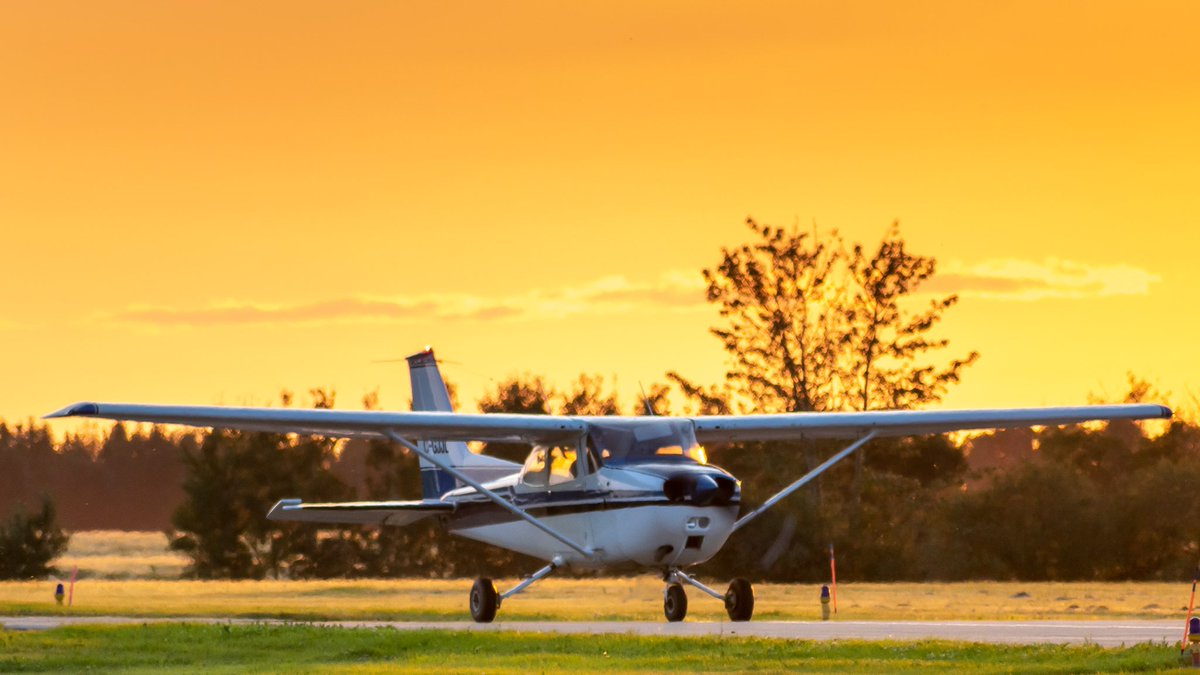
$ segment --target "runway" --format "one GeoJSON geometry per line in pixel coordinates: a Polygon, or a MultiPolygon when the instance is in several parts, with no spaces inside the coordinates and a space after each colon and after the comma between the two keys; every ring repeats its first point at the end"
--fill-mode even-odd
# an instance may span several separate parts
{"type": "Polygon", "coordinates": [[[573,634],[628,634],[662,636],[686,636],[750,637],[807,640],[899,640],[904,641],[934,639],[1003,644],[1094,644],[1105,647],[1128,646],[1141,643],[1178,643],[1182,636],[1183,621],[1085,621],[937,622],[871,622],[849,621],[810,622],[778,621],[722,622],[585,622],[529,621],[476,624],[472,622],[419,622],[351,621],[307,622],[207,617],[175,618],[29,616],[25,617],[0,617],[0,624],[7,630],[43,630],[72,625],[112,625],[169,622],[256,624],[266,623],[334,626],[343,628],[413,630],[432,629],[447,630],[534,632],[573,634]]]}

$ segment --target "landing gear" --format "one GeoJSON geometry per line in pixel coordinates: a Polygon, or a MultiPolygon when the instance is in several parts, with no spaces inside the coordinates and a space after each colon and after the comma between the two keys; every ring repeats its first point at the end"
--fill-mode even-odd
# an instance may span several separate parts
{"type": "Polygon", "coordinates": [[[478,623],[491,623],[494,618],[500,603],[500,598],[492,580],[485,577],[478,577],[474,583],[470,595],[470,610],[473,620],[478,623]]]}
{"type": "Polygon", "coordinates": [[[749,621],[752,617],[754,606],[753,588],[750,582],[743,578],[737,578],[732,581],[726,593],[722,595],[678,569],[668,569],[664,574],[664,580],[668,584],[664,591],[664,613],[669,622],[682,621],[687,613],[687,599],[683,589],[683,584],[691,585],[708,595],[724,602],[727,613],[732,621],[749,621]]]}
{"type": "Polygon", "coordinates": [[[731,620],[736,622],[749,621],[752,617],[754,606],[754,599],[753,588],[750,582],[743,578],[735,578],[731,583],[724,597],[725,607],[731,620]]]}
{"type": "Polygon", "coordinates": [[[512,589],[501,594],[497,593],[494,582],[490,579],[485,577],[480,577],[475,580],[471,591],[469,604],[472,617],[477,623],[488,623],[492,622],[503,600],[521,592],[534,583],[547,576],[564,564],[562,557],[556,556],[550,563],[525,579],[512,589]]]}
{"type": "Polygon", "coordinates": [[[664,593],[664,614],[669,622],[678,622],[683,620],[686,616],[688,605],[687,597],[681,585],[677,583],[672,583],[666,586],[664,593]]]}

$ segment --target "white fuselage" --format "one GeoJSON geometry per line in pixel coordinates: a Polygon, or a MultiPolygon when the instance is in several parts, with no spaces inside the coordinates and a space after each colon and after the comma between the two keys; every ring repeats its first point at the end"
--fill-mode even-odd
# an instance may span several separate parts
{"type": "Polygon", "coordinates": [[[550,561],[558,556],[568,565],[585,568],[685,567],[707,561],[719,551],[732,532],[739,508],[738,502],[702,505],[668,500],[662,495],[665,476],[635,468],[604,467],[574,484],[537,490],[523,489],[513,477],[493,482],[487,488],[512,495],[516,502],[546,525],[595,552],[589,558],[527,522],[480,498],[473,489],[464,488],[446,496],[457,501],[460,509],[450,519],[449,528],[455,534],[550,561]]]}

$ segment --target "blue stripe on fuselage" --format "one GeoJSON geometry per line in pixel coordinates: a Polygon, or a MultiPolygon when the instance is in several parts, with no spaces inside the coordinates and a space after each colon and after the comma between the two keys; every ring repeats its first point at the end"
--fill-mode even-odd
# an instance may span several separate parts
{"type": "MultiPolygon", "coordinates": [[[[617,497],[612,492],[592,491],[565,491],[546,493],[518,494],[514,503],[531,516],[540,517],[631,508],[645,506],[685,507],[698,508],[692,504],[683,502],[671,502],[659,491],[628,491],[617,497]]],[[[456,500],[456,508],[450,524],[450,529],[471,528],[519,520],[518,516],[501,507],[482,495],[473,495],[456,500]]],[[[699,508],[738,508],[741,500],[736,498],[727,504],[699,508]]],[[[513,502],[513,490],[510,488],[496,491],[508,500],[513,502]]]]}

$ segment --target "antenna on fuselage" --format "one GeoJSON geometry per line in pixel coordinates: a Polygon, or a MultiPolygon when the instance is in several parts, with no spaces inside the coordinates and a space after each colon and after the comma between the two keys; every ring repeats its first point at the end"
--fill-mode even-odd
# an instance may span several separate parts
{"type": "Polygon", "coordinates": [[[652,402],[646,393],[643,385],[639,380],[639,388],[641,391],[646,416],[657,416],[657,413],[654,408],[652,402]]]}

